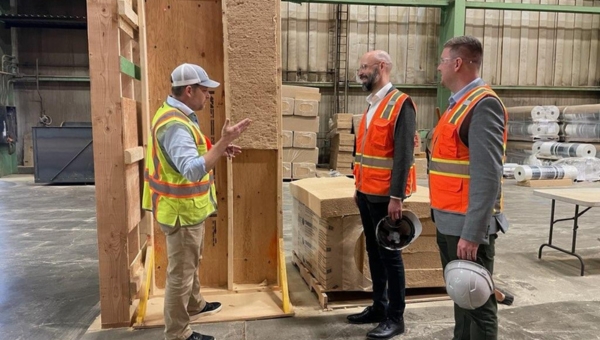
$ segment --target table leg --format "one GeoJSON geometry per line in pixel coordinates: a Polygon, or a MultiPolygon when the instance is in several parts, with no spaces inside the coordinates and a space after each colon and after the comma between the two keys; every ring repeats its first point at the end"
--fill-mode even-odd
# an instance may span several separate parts
{"type": "Polygon", "coordinates": [[[576,248],[576,244],[578,224],[578,218],[590,209],[592,207],[588,207],[579,213],[579,205],[575,205],[575,213],[573,217],[569,218],[554,220],[555,210],[555,199],[552,200],[551,217],[550,230],[549,239],[548,243],[541,245],[538,252],[538,258],[541,259],[542,255],[542,249],[546,246],[577,258],[581,264],[580,275],[584,276],[585,265],[582,259],[579,255],[575,253],[576,248]],[[555,223],[569,220],[573,220],[572,246],[570,251],[563,249],[552,244],[553,231],[553,227],[555,223]]]}

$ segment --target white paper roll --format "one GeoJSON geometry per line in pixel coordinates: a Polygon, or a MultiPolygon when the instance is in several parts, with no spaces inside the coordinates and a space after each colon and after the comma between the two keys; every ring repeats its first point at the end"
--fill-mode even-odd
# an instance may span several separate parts
{"type": "Polygon", "coordinates": [[[532,147],[532,151],[534,155],[540,152],[541,145],[545,142],[538,141],[534,143],[533,143],[532,147]]]}
{"type": "Polygon", "coordinates": [[[576,167],[567,165],[555,166],[533,166],[523,165],[515,168],[514,173],[515,179],[520,182],[531,180],[552,179],[561,179],[565,178],[572,179],[577,179],[578,171],[576,167]]]}
{"type": "Polygon", "coordinates": [[[507,163],[503,165],[503,177],[508,179],[512,179],[515,178],[514,175],[514,171],[517,166],[519,166],[519,164],[515,163],[507,163]]]}
{"type": "Polygon", "coordinates": [[[577,123],[573,124],[569,123],[564,125],[564,135],[567,137],[573,138],[596,139],[600,139],[600,124],[591,124],[577,123]]]}
{"type": "Polygon", "coordinates": [[[547,142],[542,142],[539,146],[539,154],[547,156],[574,157],[595,157],[596,153],[596,149],[593,145],[589,144],[571,143],[547,142]]]}
{"type": "Polygon", "coordinates": [[[545,113],[544,118],[549,121],[555,122],[559,120],[560,115],[560,111],[558,107],[556,106],[544,106],[545,113]]]}
{"type": "Polygon", "coordinates": [[[542,119],[546,119],[546,111],[545,107],[541,106],[535,106],[531,111],[531,116],[533,121],[537,121],[542,119]]]}

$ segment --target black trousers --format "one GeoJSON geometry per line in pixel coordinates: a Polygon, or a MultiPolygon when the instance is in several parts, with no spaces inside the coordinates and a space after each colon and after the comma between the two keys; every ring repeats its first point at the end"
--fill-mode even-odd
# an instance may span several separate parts
{"type": "Polygon", "coordinates": [[[371,276],[373,285],[373,308],[386,311],[389,318],[399,319],[403,317],[405,306],[405,275],[403,262],[400,251],[390,251],[378,245],[375,232],[377,224],[382,218],[388,215],[388,202],[378,203],[369,202],[366,195],[359,192],[357,192],[358,205],[363,225],[369,262],[371,276]]]}
{"type": "MultiPolygon", "coordinates": [[[[455,327],[453,340],[496,340],[498,336],[497,301],[493,293],[486,303],[482,306],[474,310],[469,310],[461,308],[454,304],[455,327]]],[[[437,241],[440,251],[443,268],[451,261],[457,259],[457,247],[460,237],[441,234],[438,229],[437,234],[437,241]]],[[[495,254],[495,240],[498,235],[489,235],[489,245],[480,244],[477,253],[477,263],[483,266],[493,275],[494,258],[495,254]]]]}

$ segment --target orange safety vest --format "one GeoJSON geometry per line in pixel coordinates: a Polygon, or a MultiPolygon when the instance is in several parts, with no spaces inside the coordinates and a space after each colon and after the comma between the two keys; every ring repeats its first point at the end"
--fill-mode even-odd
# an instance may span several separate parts
{"type": "MultiPolygon", "coordinates": [[[[356,152],[353,173],[354,173],[356,189],[364,194],[382,196],[390,196],[391,177],[393,167],[394,139],[395,125],[402,106],[407,99],[412,101],[409,96],[394,88],[382,100],[373,116],[368,129],[366,123],[368,109],[363,115],[356,136],[356,152]]],[[[407,197],[416,191],[416,171],[414,161],[409,172],[405,193],[407,197]]]]}
{"type": "MultiPolygon", "coordinates": [[[[506,151],[507,135],[507,125],[508,115],[506,110],[497,95],[488,85],[477,87],[462,97],[452,109],[448,109],[442,116],[433,134],[431,157],[429,165],[429,176],[430,198],[432,208],[442,211],[466,215],[469,202],[469,191],[470,175],[469,170],[470,162],[469,149],[460,139],[459,132],[464,119],[480,100],[487,97],[493,97],[498,99],[502,105],[504,112],[504,123],[503,146],[506,151]]],[[[502,212],[502,189],[500,189],[494,207],[494,213],[502,212]]]]}

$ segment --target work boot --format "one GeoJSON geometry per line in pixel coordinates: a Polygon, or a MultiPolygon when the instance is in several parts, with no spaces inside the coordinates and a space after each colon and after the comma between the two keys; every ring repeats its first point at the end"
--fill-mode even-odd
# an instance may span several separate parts
{"type": "Polygon", "coordinates": [[[367,339],[389,339],[395,336],[402,334],[405,330],[405,326],[403,318],[398,319],[392,318],[387,318],[387,320],[383,321],[374,329],[367,333],[367,339]]]}
{"type": "Polygon", "coordinates": [[[386,319],[386,315],[385,311],[381,310],[377,310],[370,306],[364,309],[361,313],[352,314],[347,317],[348,321],[353,324],[364,324],[381,322],[386,319]]]}
{"type": "Polygon", "coordinates": [[[216,339],[212,336],[207,335],[203,335],[197,332],[193,332],[191,336],[186,339],[187,340],[213,340],[216,339]]]}

